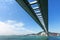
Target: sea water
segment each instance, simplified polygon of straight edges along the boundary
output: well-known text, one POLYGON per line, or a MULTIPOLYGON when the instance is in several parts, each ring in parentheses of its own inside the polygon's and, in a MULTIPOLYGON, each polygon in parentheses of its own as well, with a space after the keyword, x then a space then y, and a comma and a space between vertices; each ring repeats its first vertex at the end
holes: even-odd
POLYGON ((50 37, 42 36, 0 36, 0 40, 60 40, 60 36, 48 36, 50 37))
POLYGON ((0 36, 0 40, 47 40, 47 37, 43 36, 0 36))
POLYGON ((50 36, 49 35, 48 40, 60 40, 60 36, 50 36))

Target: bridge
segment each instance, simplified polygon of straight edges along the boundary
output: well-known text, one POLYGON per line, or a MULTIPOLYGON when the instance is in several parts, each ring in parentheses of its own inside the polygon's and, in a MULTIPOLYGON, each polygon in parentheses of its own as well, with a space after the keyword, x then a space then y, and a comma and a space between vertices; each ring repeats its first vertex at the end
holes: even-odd
POLYGON ((48 0, 35 0, 31 2, 30 2, 27 0, 16 0, 21 7, 30 15, 41 28, 47 33, 48 31, 48 0))

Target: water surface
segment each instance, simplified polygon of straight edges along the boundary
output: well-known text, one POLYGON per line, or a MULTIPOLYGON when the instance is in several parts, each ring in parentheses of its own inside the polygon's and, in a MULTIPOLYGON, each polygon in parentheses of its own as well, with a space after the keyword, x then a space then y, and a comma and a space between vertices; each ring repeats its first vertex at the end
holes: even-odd
POLYGON ((0 40, 47 40, 47 37, 43 36, 0 36, 0 40))
POLYGON ((60 40, 60 36, 50 36, 49 35, 48 40, 60 40))

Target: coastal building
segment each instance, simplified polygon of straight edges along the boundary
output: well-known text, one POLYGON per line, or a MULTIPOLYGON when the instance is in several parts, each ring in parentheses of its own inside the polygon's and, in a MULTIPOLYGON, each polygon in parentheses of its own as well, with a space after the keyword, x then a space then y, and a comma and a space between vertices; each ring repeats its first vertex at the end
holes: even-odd
POLYGON ((49 33, 49 36, 60 36, 60 33, 49 33))
POLYGON ((49 33, 49 36, 57 36, 57 33, 49 33))
POLYGON ((60 36, 60 33, 58 33, 57 36, 60 36))

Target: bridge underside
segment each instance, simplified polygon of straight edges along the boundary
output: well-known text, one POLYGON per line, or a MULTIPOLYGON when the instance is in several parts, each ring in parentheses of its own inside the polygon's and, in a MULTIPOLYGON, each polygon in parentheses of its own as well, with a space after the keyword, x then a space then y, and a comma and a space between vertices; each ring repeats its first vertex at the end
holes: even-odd
POLYGON ((33 2, 29 3, 29 1, 27 0, 15 0, 17 1, 19 5, 21 5, 22 8, 35 20, 37 24, 39 24, 40 27, 46 32, 48 32, 48 0, 36 0, 33 2), (36 4, 39 6, 34 8, 31 6, 33 5, 36 4), (39 10, 35 12, 34 10, 37 10, 38 8, 39 10), (40 14, 41 14, 41 15, 40 16, 40 14))

